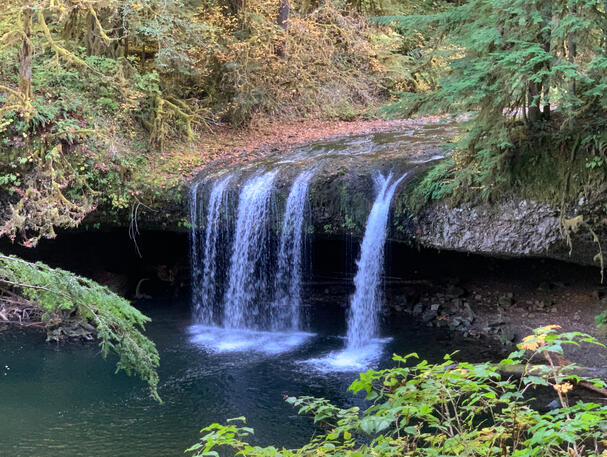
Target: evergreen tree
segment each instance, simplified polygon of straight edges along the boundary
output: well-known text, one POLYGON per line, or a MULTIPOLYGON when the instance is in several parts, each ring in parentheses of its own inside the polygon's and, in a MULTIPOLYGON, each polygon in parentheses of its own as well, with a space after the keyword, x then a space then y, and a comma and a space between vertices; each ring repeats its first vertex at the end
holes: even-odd
POLYGON ((464 4, 434 15, 375 18, 379 23, 395 25, 403 32, 429 31, 441 40, 435 49, 449 60, 438 89, 431 93, 404 94, 400 102, 390 108, 391 113, 431 112, 470 112, 472 120, 467 134, 459 144, 460 153, 455 156, 453 167, 468 172, 451 174, 452 186, 481 188, 485 197, 489 197, 494 189, 507 174, 512 158, 532 149, 548 155, 548 151, 576 151, 582 146, 593 154, 602 154, 607 132, 603 120, 607 103, 607 25, 606 2, 581 0, 471 0, 464 4))

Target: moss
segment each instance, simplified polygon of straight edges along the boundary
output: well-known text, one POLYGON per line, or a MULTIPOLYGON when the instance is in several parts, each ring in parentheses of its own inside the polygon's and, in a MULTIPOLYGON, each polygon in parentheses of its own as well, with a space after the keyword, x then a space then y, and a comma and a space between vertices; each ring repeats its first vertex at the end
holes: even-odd
POLYGON ((409 180, 407 191, 398 198, 396 204, 397 214, 417 213, 429 203, 433 201, 445 201, 455 204, 467 202, 476 203, 480 201, 497 201, 509 198, 524 200, 532 200, 557 207, 561 206, 565 208, 575 204, 583 197, 585 201, 604 200, 604 193, 607 188, 607 164, 597 161, 593 153, 576 147, 573 149, 564 147, 559 150, 522 149, 502 158, 494 173, 493 180, 482 185, 475 180, 485 165, 477 160, 458 166, 457 157, 451 157, 440 161, 425 169, 409 180))
POLYGON ((312 215, 316 233, 334 234, 346 231, 352 235, 362 236, 371 203, 370 199, 372 186, 367 174, 361 176, 354 170, 349 171, 345 166, 333 172, 328 170, 317 177, 310 191, 310 201, 313 214, 312 215))

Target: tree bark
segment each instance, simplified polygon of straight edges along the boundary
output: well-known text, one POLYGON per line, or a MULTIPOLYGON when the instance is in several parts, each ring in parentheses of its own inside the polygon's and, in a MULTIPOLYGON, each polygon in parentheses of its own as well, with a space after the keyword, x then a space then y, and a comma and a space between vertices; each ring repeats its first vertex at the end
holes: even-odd
MULTIPOLYGON (((567 38, 567 48, 568 60, 570 64, 575 64, 575 59, 577 55, 577 49, 575 39, 575 33, 570 33, 567 38)), ((575 96, 576 86, 575 80, 571 80, 568 85, 568 89, 572 96, 575 96)), ((574 7, 572 14, 577 14, 577 8, 574 7)))
POLYGON ((32 66, 33 53, 34 51, 31 40, 33 16, 33 12, 27 0, 24 5, 23 14, 23 40, 21 48, 18 52, 19 68, 19 89, 26 103, 31 99, 31 88, 32 66))
MULTIPOLYGON (((277 25, 279 26, 286 32, 288 28, 288 23, 290 12, 290 5, 289 0, 280 0, 277 18, 277 25)), ((287 57, 286 44, 286 40, 283 40, 278 44, 276 52, 279 57, 285 58, 287 57)))
POLYGON ((540 96, 541 90, 538 83, 529 83, 528 96, 528 118, 530 123, 533 124, 537 122, 541 119, 542 115, 540 107, 540 96))

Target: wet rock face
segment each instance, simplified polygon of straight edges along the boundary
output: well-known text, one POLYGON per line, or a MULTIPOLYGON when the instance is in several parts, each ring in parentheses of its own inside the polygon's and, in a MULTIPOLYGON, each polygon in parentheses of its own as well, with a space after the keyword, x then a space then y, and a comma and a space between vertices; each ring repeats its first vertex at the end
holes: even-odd
POLYGON ((549 206, 531 201, 507 201, 497 203, 477 205, 466 204, 453 208, 445 204, 435 204, 421 211, 411 229, 411 236, 413 240, 424 246, 483 254, 515 256, 538 255, 546 254, 553 244, 562 241, 558 212, 549 206))
MULTIPOLYGON (((392 173, 396 176, 409 175, 397 189, 392 207, 388 236, 389 240, 426 247, 492 256, 521 257, 537 256, 562 260, 587 265, 596 265, 594 258, 598 251, 596 242, 586 229, 572 235, 573 250, 568 246, 561 231, 560 207, 534 201, 512 199, 489 203, 464 203, 453 207, 444 201, 429 205, 416 214, 411 214, 406 203, 406 193, 412 191, 414 184, 409 180, 441 157, 441 145, 456 134, 457 124, 445 123, 411 125, 403 130, 337 138, 322 142, 307 144, 289 151, 280 151, 234 168, 221 163, 200 175, 211 180, 228 169, 239 175, 241 179, 260 170, 279 169, 275 195, 276 207, 283 206, 295 175, 307 168, 315 170, 308 197, 309 207, 309 226, 306 232, 317 236, 362 239, 367 219, 376 193, 372 177, 376 173, 392 173)), ((576 217, 580 208, 568 208, 568 217, 576 217)), ((607 233, 598 233, 601 239, 607 237, 607 233)))

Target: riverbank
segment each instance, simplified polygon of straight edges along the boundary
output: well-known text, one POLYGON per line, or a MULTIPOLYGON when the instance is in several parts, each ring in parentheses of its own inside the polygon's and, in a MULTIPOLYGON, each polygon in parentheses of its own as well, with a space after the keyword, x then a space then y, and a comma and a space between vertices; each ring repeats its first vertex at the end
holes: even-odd
POLYGON ((170 151, 155 156, 152 161, 148 170, 141 170, 149 179, 160 177, 170 183, 176 180, 187 179, 199 172, 201 168, 217 162, 227 167, 262 159, 277 152, 287 153, 292 149, 307 143, 321 141, 354 135, 361 135, 403 129, 437 122, 442 119, 448 119, 444 116, 427 116, 413 119, 383 120, 385 119, 345 121, 325 121, 310 119, 272 121, 268 119, 258 118, 245 128, 236 128, 225 125, 213 127, 207 132, 201 133, 195 142, 187 146, 179 146, 170 151))
MULTIPOLYGON (((467 338, 480 340, 489 338, 502 346, 505 351, 511 350, 535 329, 549 325, 559 325, 562 332, 580 332, 595 336, 602 344, 607 344, 605 328, 597 325, 596 317, 607 309, 607 290, 602 283, 599 268, 584 267, 564 262, 538 258, 516 259, 501 259, 479 256, 443 253, 425 253, 425 261, 410 268, 403 277, 410 283, 401 286, 397 283, 391 288, 386 302, 388 315, 394 320, 413 319, 423 326, 456 331, 467 338)), ((607 364, 607 354, 600 348, 589 345, 566 345, 565 358, 578 365, 602 369, 607 364)))

